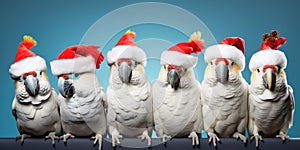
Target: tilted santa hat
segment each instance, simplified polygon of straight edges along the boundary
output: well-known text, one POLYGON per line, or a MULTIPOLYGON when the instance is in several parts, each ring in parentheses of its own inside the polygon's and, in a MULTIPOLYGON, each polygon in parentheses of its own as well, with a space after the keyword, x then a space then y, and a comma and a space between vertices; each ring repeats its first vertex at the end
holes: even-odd
POLYGON ((192 56, 191 53, 199 54, 205 46, 204 45, 204 41, 200 39, 201 35, 201 33, 200 32, 196 32, 192 34, 192 35, 189 42, 182 42, 175 45, 171 47, 166 51, 162 52, 160 62, 163 65, 170 64, 178 66, 183 66, 181 67, 188 68, 193 67, 197 64, 198 58, 199 57, 192 56))
POLYGON ((33 71, 46 71, 47 68, 45 60, 39 56, 35 56, 37 55, 31 51, 31 48, 36 45, 36 41, 30 36, 26 35, 23 38, 23 42, 21 42, 17 52, 16 55, 14 62, 15 63, 10 66, 9 72, 12 78, 16 78, 20 76, 25 73, 27 73, 33 71))
POLYGON ((249 69, 252 71, 262 66, 267 65, 274 65, 279 66, 284 69, 285 68, 286 68, 287 63, 287 59, 284 53, 278 49, 281 45, 285 44, 286 40, 286 38, 282 37, 278 38, 278 31, 274 30, 269 34, 264 34, 263 37, 263 41, 260 51, 256 52, 251 58, 249 64, 249 69))
POLYGON ((140 48, 137 45, 134 40, 135 36, 135 32, 128 30, 120 39, 113 49, 107 53, 107 63, 110 65, 116 62, 118 59, 123 58, 129 58, 134 60, 146 66, 147 60, 145 52, 140 48))
POLYGON ((75 73, 93 72, 98 68, 99 68, 101 63, 104 59, 104 58, 101 51, 98 51, 99 46, 89 45, 91 46, 79 45, 77 46, 73 46, 69 47, 62 52, 58 57, 57 60, 55 60, 50 63, 52 72, 53 75, 57 75, 57 76, 62 74, 75 73))
POLYGON ((233 61, 243 70, 245 66, 245 62, 244 49, 245 51, 244 45, 244 41, 242 38, 236 37, 228 37, 230 38, 226 38, 219 43, 221 44, 214 45, 207 48, 204 54, 204 59, 206 63, 210 63, 211 60, 218 58, 225 58, 229 59, 233 61))

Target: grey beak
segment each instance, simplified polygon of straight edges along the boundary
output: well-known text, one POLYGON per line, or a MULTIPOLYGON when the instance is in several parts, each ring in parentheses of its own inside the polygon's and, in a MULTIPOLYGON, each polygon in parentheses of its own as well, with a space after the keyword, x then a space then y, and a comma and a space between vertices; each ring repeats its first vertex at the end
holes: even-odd
POLYGON ((264 72, 262 79, 263 77, 263 84, 265 88, 271 90, 269 91, 273 91, 275 87, 276 81, 276 76, 274 72, 270 69, 267 69, 265 73, 264 72))
POLYGON ((66 98, 69 98, 73 96, 75 92, 75 88, 74 87, 70 81, 63 79, 65 78, 59 77, 58 82, 58 88, 61 95, 66 98))
POLYGON ((168 84, 170 84, 172 88, 176 89, 175 90, 179 87, 180 81, 180 77, 178 72, 174 69, 173 69, 169 71, 167 75, 167 80, 168 84))
POLYGON ((33 97, 37 95, 39 91, 40 87, 39 86, 39 80, 31 75, 29 75, 28 77, 27 75, 25 82, 24 82, 26 90, 30 96, 34 96, 33 97))
POLYGON ((132 73, 132 69, 131 68, 128 64, 129 63, 123 62, 122 62, 119 67, 119 76, 121 79, 123 83, 128 84, 130 83, 132 73))
POLYGON ((216 67, 215 70, 216 71, 217 81, 221 83, 224 83, 228 81, 228 71, 229 73, 227 65, 224 63, 226 62, 220 61, 216 67))

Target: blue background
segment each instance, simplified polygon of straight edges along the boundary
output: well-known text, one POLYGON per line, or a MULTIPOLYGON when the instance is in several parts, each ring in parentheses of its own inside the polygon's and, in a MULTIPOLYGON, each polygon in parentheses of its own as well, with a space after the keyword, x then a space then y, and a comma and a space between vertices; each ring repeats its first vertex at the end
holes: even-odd
MULTIPOLYGON (((38 45, 32 49, 37 54, 44 58, 48 64, 48 68, 47 73, 54 88, 56 88, 57 81, 56 77, 52 76, 50 69, 49 62, 57 57, 60 52, 69 46, 79 44, 87 30, 100 18, 112 11, 121 7, 143 1, 124 0, 106 1, 60 1, 56 0, 52 1, 24 1, 9 0, 1 1, 0 8, 0 46, 0 59, 1 63, 0 76, 0 93, 1 97, 0 106, 0 137, 14 137, 19 134, 16 127, 16 123, 11 113, 11 105, 14 95, 14 83, 9 76, 8 69, 14 60, 16 52, 24 34, 30 34, 38 41, 38 45)), ((289 84, 293 87, 296 101, 296 109, 294 118, 294 125, 289 131, 289 135, 293 137, 299 137, 300 127, 299 111, 296 110, 300 107, 297 101, 299 96, 298 91, 300 87, 297 81, 300 59, 298 59, 298 42, 300 30, 299 9, 300 3, 296 1, 241 1, 237 0, 217 1, 199 1, 194 0, 178 1, 168 1, 160 0, 159 2, 168 3, 182 8, 197 16, 210 30, 218 42, 227 37, 234 36, 239 36, 245 39, 246 43, 246 62, 248 63, 251 56, 254 53, 260 48, 262 34, 270 32, 273 29, 279 30, 280 36, 287 37, 287 43, 282 47, 288 59, 288 66, 286 69, 289 84)), ((172 43, 177 43, 181 41, 186 41, 188 37, 179 33, 170 30, 166 27, 148 24, 130 27, 137 33, 136 41, 145 38, 158 36, 159 38, 163 38, 172 43), (163 35, 160 33, 168 33, 163 35)), ((105 62, 101 65, 101 69, 97 71, 101 83, 105 89, 107 85, 108 71, 108 67, 105 62)), ((159 68, 159 62, 149 64, 146 69, 150 81, 156 80, 159 68)), ((107 52, 124 32, 124 30, 113 36, 111 41, 106 45, 101 45, 105 58, 107 52)), ((202 82, 204 63, 203 58, 203 54, 200 54, 197 68, 198 74, 198 79, 202 82)), ((242 73, 248 82, 251 74, 247 66, 242 73)), ((120 25, 123 20, 119 20, 120 25)))

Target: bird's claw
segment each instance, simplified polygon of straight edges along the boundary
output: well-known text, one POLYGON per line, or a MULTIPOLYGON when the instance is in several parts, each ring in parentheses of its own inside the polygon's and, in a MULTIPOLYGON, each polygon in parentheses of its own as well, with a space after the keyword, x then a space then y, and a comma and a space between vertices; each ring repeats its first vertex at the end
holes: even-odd
POLYGON ((123 137, 122 135, 118 134, 113 134, 112 137, 112 146, 115 147, 116 145, 120 145, 121 144, 120 139, 124 138, 123 137))
POLYGON ((283 133, 278 134, 280 135, 276 135, 276 138, 281 138, 283 141, 291 139, 289 137, 289 136, 283 133))
POLYGON ((187 137, 192 139, 192 145, 194 146, 195 145, 199 145, 199 139, 196 133, 197 132, 191 132, 189 136, 187 137))
POLYGON ((151 138, 149 136, 147 131, 145 132, 143 132, 143 134, 137 137, 139 138, 143 141, 146 139, 148 142, 148 146, 151 146, 151 138))
POLYGON ((259 145, 259 141, 263 141, 262 136, 258 134, 255 135, 250 138, 250 142, 254 139, 255 139, 256 145, 257 148, 259 145))
POLYGON ((213 142, 214 147, 218 146, 217 145, 217 142, 220 142, 220 140, 216 134, 214 133, 208 133, 209 139, 209 143, 213 142))
POLYGON ((75 138, 75 136, 69 133, 66 134, 62 135, 64 136, 60 136, 60 139, 64 139, 62 140, 66 143, 69 138, 75 138))
POLYGON ((16 137, 16 140, 19 140, 19 138, 22 144, 24 143, 24 139, 27 138, 31 137, 31 135, 23 134, 21 135, 16 137))
POLYGON ((247 141, 247 139, 243 134, 236 132, 233 134, 234 135, 232 136, 238 140, 239 139, 244 143, 248 142, 247 141))
POLYGON ((45 137, 46 141, 47 139, 51 139, 52 143, 53 146, 55 144, 55 140, 59 140, 59 137, 55 135, 55 132, 52 132, 50 133, 46 136, 45 137))
POLYGON ((101 150, 102 144, 102 135, 101 134, 97 134, 94 136, 90 138, 94 140, 93 144, 95 145, 98 141, 99 147, 98 145, 98 150, 101 150))
POLYGON ((166 143, 167 140, 172 138, 171 137, 171 136, 164 134, 162 137, 162 143, 166 143))

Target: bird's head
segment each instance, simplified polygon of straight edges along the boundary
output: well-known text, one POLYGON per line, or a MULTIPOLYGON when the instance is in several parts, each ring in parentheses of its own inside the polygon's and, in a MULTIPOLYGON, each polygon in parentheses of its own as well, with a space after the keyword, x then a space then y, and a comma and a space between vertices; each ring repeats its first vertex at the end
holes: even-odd
POLYGON ((21 75, 20 77, 14 78, 16 87, 16 90, 22 83, 25 87, 25 89, 29 96, 35 97, 39 92, 40 90, 40 81, 46 81, 48 84, 48 78, 45 72, 41 71, 30 71, 32 72, 28 72, 21 75))
POLYGON ((167 73, 167 82, 172 88, 176 90, 179 86, 180 85, 180 81, 181 77, 183 77, 187 70, 187 69, 181 66, 171 65, 173 64, 167 64, 169 65, 164 65, 163 67, 164 69, 167 73))
POLYGON ((70 98, 74 95, 75 91, 75 88, 73 84, 74 81, 80 79, 81 75, 82 74, 76 73, 71 73, 67 74, 62 74, 58 76, 58 88, 61 95, 66 98, 70 98))
POLYGON ((122 82, 126 84, 130 84, 131 81, 133 76, 133 71, 137 70, 138 72, 142 71, 143 65, 135 60, 128 58, 119 58, 115 63, 115 65, 118 70, 119 76, 122 82))
POLYGON ((261 66, 252 72, 251 81, 252 82, 258 79, 260 79, 260 81, 262 81, 263 86, 267 89, 271 91, 274 91, 276 84, 278 78, 280 78, 284 80, 285 82, 285 78, 286 78, 284 70, 279 66, 273 65, 264 65, 262 66, 261 66))
POLYGON ((232 59, 224 58, 217 58, 212 60, 211 60, 207 67, 206 72, 211 71, 215 71, 215 73, 216 81, 221 83, 223 84, 228 82, 232 82, 230 81, 237 78, 236 77, 240 74, 241 70, 238 64, 231 60, 232 59))

